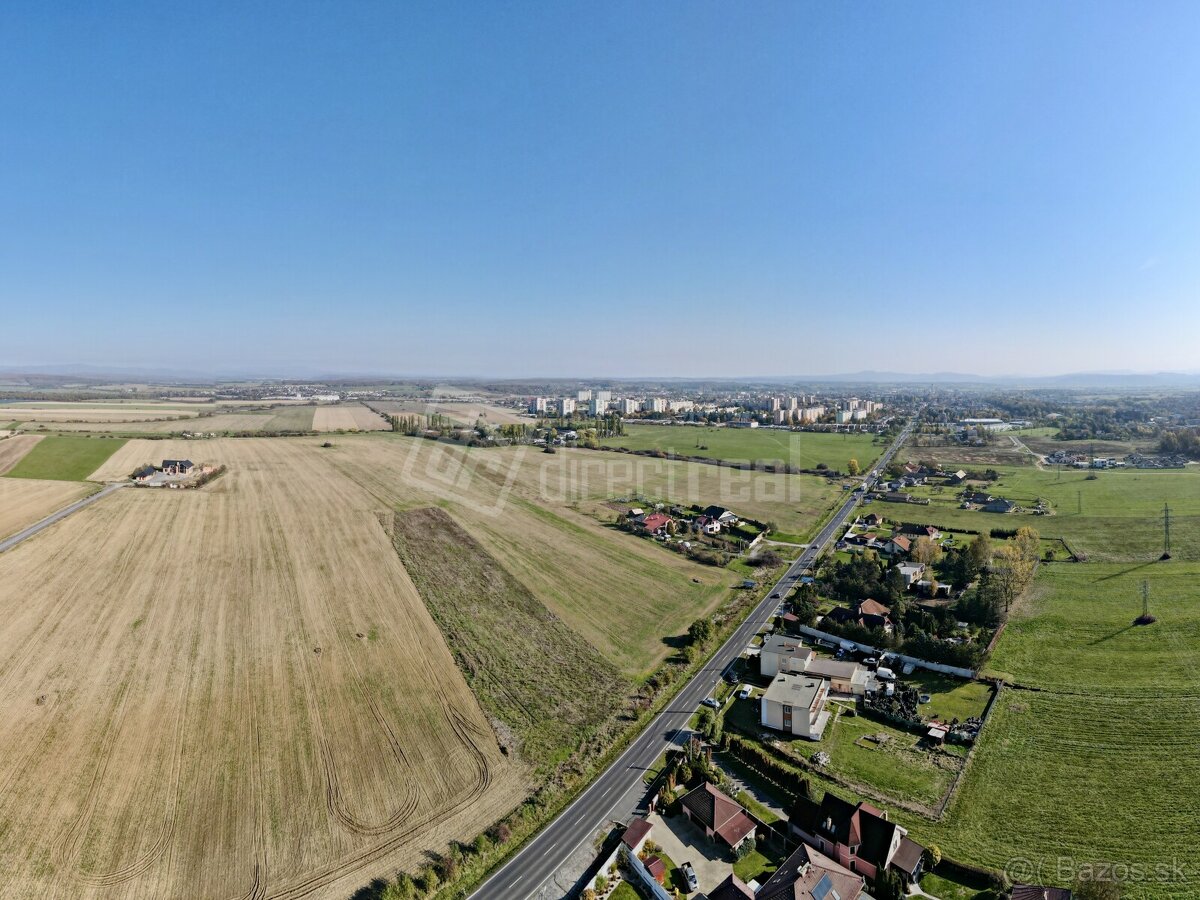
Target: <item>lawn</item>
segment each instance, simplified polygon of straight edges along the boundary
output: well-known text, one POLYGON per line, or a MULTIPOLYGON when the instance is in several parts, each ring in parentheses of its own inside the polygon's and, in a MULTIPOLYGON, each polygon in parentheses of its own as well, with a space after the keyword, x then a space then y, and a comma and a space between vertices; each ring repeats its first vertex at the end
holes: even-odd
POLYGON ((778 867, 779 860, 765 855, 756 848, 741 859, 734 862, 733 871, 742 881, 748 883, 754 879, 764 883, 778 867))
POLYGON ((995 896, 994 892, 988 891, 985 887, 968 885, 937 874, 930 873, 925 875, 920 882, 921 890, 941 900, 973 900, 981 896, 991 898, 995 896))
POLYGON ((55 435, 46 437, 38 443, 7 473, 6 477, 69 481, 84 481, 124 444, 125 440, 100 438, 55 435))
POLYGON ((864 716, 841 715, 830 721, 820 742, 796 740, 787 745, 790 754, 809 760, 819 751, 829 753, 830 760, 825 770, 853 783, 869 786, 876 794, 899 801, 933 808, 948 789, 954 774, 962 766, 963 754, 954 748, 934 752, 918 747, 921 737, 864 716))
POLYGON ((971 717, 982 716, 992 691, 991 686, 984 682, 967 681, 922 669, 918 669, 902 679, 904 683, 916 687, 921 693, 931 695, 930 703, 921 705, 921 713, 928 718, 935 718, 945 721, 956 719, 963 721, 971 717))
POLYGON ((781 429, 637 425, 626 425, 624 435, 601 440, 602 445, 637 450, 659 450, 685 456, 727 460, 783 463, 802 469, 813 469, 822 463, 834 470, 846 472, 849 459, 856 459, 864 470, 876 460, 887 446, 887 439, 860 433, 796 432, 781 429))
POLYGON ((637 892, 628 882, 622 881, 618 885, 609 896, 609 900, 643 900, 637 892))

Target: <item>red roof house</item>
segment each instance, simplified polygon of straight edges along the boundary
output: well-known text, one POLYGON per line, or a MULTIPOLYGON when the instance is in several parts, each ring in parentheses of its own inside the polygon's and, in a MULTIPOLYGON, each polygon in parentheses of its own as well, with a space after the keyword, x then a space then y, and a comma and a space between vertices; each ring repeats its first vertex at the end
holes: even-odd
POLYGON ((714 839, 718 837, 735 850, 743 841, 754 836, 756 826, 754 821, 742 806, 709 783, 705 782, 685 795, 680 803, 689 820, 703 828, 707 837, 714 839))

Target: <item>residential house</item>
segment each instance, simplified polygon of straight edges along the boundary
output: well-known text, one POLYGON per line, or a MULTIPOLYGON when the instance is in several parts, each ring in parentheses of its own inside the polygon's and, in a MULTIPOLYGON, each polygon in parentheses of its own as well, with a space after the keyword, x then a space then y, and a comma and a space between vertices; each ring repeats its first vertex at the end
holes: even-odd
POLYGON ((909 884, 917 883, 921 875, 925 848, 910 839, 905 828, 888 820, 885 813, 864 801, 855 805, 827 792, 822 801, 817 803, 806 797, 798 798, 789 815, 789 826, 795 836, 853 872, 874 880, 880 871, 890 869, 897 871, 909 884))
POLYGON ((731 874, 713 890, 708 893, 709 900, 755 900, 755 892, 735 874, 731 874))
POLYGON ((885 502, 902 503, 908 503, 912 501, 910 495, 898 490, 890 490, 881 497, 885 502))
POLYGON ((721 523, 717 520, 701 514, 695 521, 695 526, 697 530, 705 534, 712 535, 719 534, 721 530, 721 523))
POLYGON ((884 518, 880 513, 871 513, 864 517, 863 522, 869 527, 877 527, 883 524, 884 518))
POLYGON ((900 573, 903 579, 906 588, 911 588, 916 582, 920 580, 925 571, 925 565, 918 563, 901 563, 895 567, 900 573))
POLYGON ((863 666, 851 661, 841 661, 818 657, 811 660, 803 674, 827 679, 830 692, 843 695, 864 696, 867 692, 871 679, 869 673, 863 666))
POLYGON ((934 526, 909 523, 904 523, 898 529, 899 533, 911 538, 926 537, 936 541, 941 538, 941 532, 934 526))
POLYGON ((132 476, 133 480, 142 483, 146 482, 157 474, 158 470, 153 465, 146 465, 136 470, 132 476))
POLYGON ((883 545, 883 552, 893 556, 910 554, 912 545, 910 539, 902 535, 895 535, 883 545))
POLYGON ((958 485, 967 480, 967 473, 963 470, 960 469, 951 474, 948 479, 948 483, 952 485, 958 485))
POLYGON ((982 491, 964 491, 961 495, 961 499, 966 503, 980 505, 987 504, 993 500, 992 495, 982 491))
POLYGON ((665 514, 656 512, 643 517, 640 523, 641 527, 648 533, 657 535, 666 534, 669 532, 673 523, 673 519, 665 514))
POLYGON ((856 900, 864 894, 864 876, 854 872, 812 847, 802 843, 778 868, 759 889, 758 893, 749 895, 764 900, 856 900))
POLYGON ((890 608, 872 599, 867 599, 852 607, 835 607, 825 617, 831 621, 840 624, 853 623, 868 628, 879 628, 885 631, 891 631, 893 624, 890 619, 890 608))
POLYGON ((1002 498, 994 498, 983 507, 983 511, 991 513, 997 513, 1006 514, 1011 512, 1016 509, 1017 505, 1015 502, 1002 498))
POLYGON ((746 839, 754 839, 756 824, 743 807, 707 781, 683 796, 680 807, 690 821, 703 829, 710 841, 719 838, 732 849, 736 850, 746 839))
POLYGON ((709 506, 703 510, 702 515, 716 521, 723 527, 731 527, 736 526, 739 522, 739 517, 731 511, 723 507, 717 506, 709 506))
POLYGON ((190 473, 194 466, 193 462, 189 460, 172 460, 164 459, 160 469, 164 474, 177 475, 186 475, 190 473))
POLYGON ((759 651, 760 674, 765 677, 773 677, 780 673, 791 674, 803 673, 815 655, 812 649, 801 644, 800 640, 777 634, 767 637, 759 651))
POLYGON ((824 708, 828 698, 830 682, 821 677, 809 675, 778 674, 761 698, 761 725, 811 740, 820 740, 830 714, 824 708))

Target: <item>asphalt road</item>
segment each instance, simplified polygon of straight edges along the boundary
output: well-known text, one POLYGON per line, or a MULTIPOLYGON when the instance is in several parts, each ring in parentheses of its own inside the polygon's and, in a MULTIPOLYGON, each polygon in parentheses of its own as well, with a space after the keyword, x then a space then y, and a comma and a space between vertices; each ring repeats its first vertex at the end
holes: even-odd
MULTIPOLYGON (((692 715, 726 670, 740 656, 755 635, 776 612, 786 591, 791 589, 830 541, 843 532, 847 518, 852 516, 859 500, 856 492, 851 495, 814 540, 727 641, 621 755, 576 800, 471 895, 474 900, 516 900, 539 896, 563 867, 564 862, 613 820, 626 821, 646 805, 646 788, 642 780, 645 771, 687 730, 692 715)), ((870 488, 912 430, 911 424, 901 433, 864 479, 864 487, 870 488)))
POLYGON ((126 482, 110 484, 98 492, 73 503, 57 511, 45 518, 0 542, 0 553, 4 552, 75 512, 97 501, 119 489, 127 486, 126 482))

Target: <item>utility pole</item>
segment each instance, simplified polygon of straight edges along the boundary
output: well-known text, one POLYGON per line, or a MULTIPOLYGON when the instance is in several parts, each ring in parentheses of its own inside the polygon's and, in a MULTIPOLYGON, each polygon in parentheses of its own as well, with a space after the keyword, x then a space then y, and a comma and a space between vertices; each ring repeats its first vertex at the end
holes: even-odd
POLYGON ((1164 538, 1163 552, 1160 558, 1162 560, 1167 560, 1171 558, 1170 533, 1170 512, 1168 503, 1164 502, 1163 516, 1164 538))

